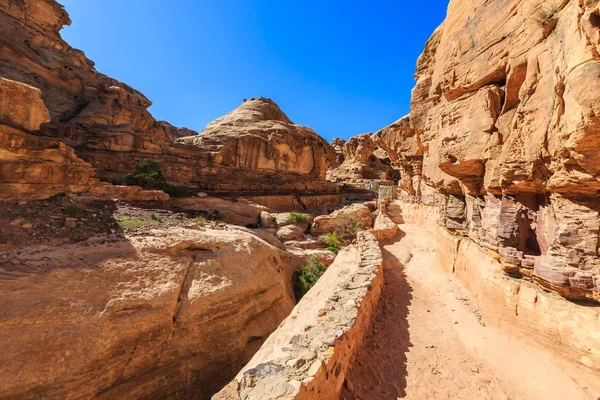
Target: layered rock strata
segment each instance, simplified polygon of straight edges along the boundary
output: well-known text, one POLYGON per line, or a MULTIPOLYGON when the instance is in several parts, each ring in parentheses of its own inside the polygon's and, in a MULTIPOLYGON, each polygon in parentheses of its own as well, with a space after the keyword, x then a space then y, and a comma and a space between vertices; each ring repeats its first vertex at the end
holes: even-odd
POLYGON ((24 198, 41 199, 66 191, 74 192, 86 190, 98 183, 92 166, 76 156, 74 150, 60 141, 33 135, 32 131, 39 129, 40 125, 51 119, 42 99, 40 90, 25 84, 0 77, 0 201, 20 200, 24 198))
POLYGON ((160 161, 163 173, 171 183, 212 191, 238 191, 279 192, 284 191, 337 192, 337 186, 324 181, 327 170, 336 157, 334 149, 311 129, 292 123, 272 100, 261 98, 250 99, 230 113, 210 123, 201 134, 154 119, 147 109, 152 104, 143 94, 123 83, 99 73, 84 53, 69 46, 58 34, 70 21, 65 9, 53 0, 18 0, 0 3, 0 76, 38 88, 48 111, 43 127, 30 130, 39 136, 51 137, 75 149, 77 156, 92 165, 99 177, 118 181, 127 172, 131 172, 142 158, 151 158, 160 161))
POLYGON ((507 278, 500 270, 501 261, 495 258, 470 239, 457 237, 449 232, 443 227, 437 227, 437 240, 436 255, 440 265, 459 279, 471 293, 473 301, 488 323, 525 333, 537 343, 541 343, 561 355, 598 372, 600 365, 600 322, 597 310, 593 307, 583 307, 564 300, 527 281, 507 278))
POLYGON ((500 256, 504 270, 511 275, 527 277, 569 298, 600 300, 599 218, 600 170, 600 121, 597 116, 600 92, 596 84, 600 69, 600 10, 598 1, 559 1, 554 4, 541 0, 489 2, 451 0, 447 18, 431 37, 417 63, 416 84, 412 96, 409 126, 401 120, 378 133, 392 159, 405 163, 401 185, 409 200, 432 204, 443 203, 443 224, 449 229, 467 236, 500 256))

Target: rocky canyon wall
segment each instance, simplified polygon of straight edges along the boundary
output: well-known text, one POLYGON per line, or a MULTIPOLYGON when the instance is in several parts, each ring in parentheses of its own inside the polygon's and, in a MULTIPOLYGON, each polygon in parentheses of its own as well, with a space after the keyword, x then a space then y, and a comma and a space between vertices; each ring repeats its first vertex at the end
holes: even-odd
POLYGON ((38 130, 41 124, 50 121, 49 114, 42 99, 40 90, 25 84, 0 77, 0 201, 46 198, 61 192, 78 192, 86 190, 98 183, 92 166, 76 156, 72 148, 59 141, 34 135, 30 132, 38 130))
MULTIPOLYGON (((117 181, 127 172, 131 172, 142 158, 152 158, 161 162, 163 173, 171 183, 209 191, 252 191, 256 192, 305 191, 336 192, 338 187, 325 181, 325 173, 336 158, 335 149, 311 129, 295 124, 269 99, 256 98, 245 101, 234 111, 210 123, 200 135, 188 129, 175 127, 164 121, 157 121, 148 111, 151 103, 143 94, 123 83, 99 73, 83 52, 72 48, 62 39, 59 31, 71 22, 64 8, 53 0, 2 0, 0 4, 0 76, 39 89, 48 115, 30 132, 40 137, 50 137, 74 149, 77 156, 91 165, 99 177, 117 181)), ((15 103, 12 107, 29 107, 29 103, 15 103)))
POLYGON ((398 172, 392 165, 392 161, 388 153, 379 147, 372 134, 366 133, 352 137, 346 142, 340 139, 334 139, 334 145, 338 158, 341 163, 339 166, 331 168, 327 174, 327 179, 333 182, 354 185, 364 184, 372 180, 377 180, 391 182, 395 181, 401 176, 398 172))
POLYGON ((456 233, 466 235, 499 256, 504 270, 511 275, 530 278, 568 298, 600 300, 600 260, 598 256, 600 224, 600 132, 598 79, 600 75, 600 10, 598 0, 544 1, 539 0, 482 2, 453 0, 449 4, 447 18, 431 37, 417 63, 416 85, 412 93, 410 118, 399 121, 375 135, 402 170, 401 186, 408 201, 442 205, 442 224, 456 233))

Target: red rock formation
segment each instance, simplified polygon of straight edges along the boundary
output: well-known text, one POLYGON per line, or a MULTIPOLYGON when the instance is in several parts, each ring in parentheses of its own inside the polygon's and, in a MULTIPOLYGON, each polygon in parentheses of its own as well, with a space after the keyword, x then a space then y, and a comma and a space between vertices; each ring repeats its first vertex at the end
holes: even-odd
POLYGON ((324 181, 326 171, 336 157, 332 147, 310 129, 293 124, 272 101, 265 99, 251 99, 229 114, 209 124, 201 136, 187 129, 177 128, 163 121, 156 121, 147 110, 151 103, 144 95, 125 84, 99 73, 81 51, 71 48, 59 35, 60 29, 71 21, 64 9, 54 0, 17 0, 0 2, 0 76, 39 88, 52 121, 35 134, 54 138, 75 149, 78 156, 92 165, 100 176, 119 180, 126 172, 133 171, 139 160, 150 157, 160 161, 164 174, 170 182, 206 190, 221 191, 280 191, 299 190, 335 192, 338 188, 324 181))
POLYGON ((400 178, 399 184, 400 188, 409 194, 414 195, 420 191, 421 185, 422 167, 423 153, 424 149, 419 136, 416 130, 410 127, 410 118, 406 116, 375 133, 372 138, 379 148, 387 153, 392 162, 392 166, 398 170, 400 178))
MULTIPOLYGON (((599 92, 595 84, 600 72, 600 10, 598 1, 549 3, 541 0, 490 2, 451 0, 447 18, 431 37, 417 64, 417 83, 412 93, 410 128, 398 135, 396 148, 390 145, 392 157, 413 162, 412 184, 406 179, 402 187, 425 202, 441 201, 446 204, 446 227, 464 231, 476 241, 499 254, 508 273, 528 276, 570 298, 586 298, 600 300, 600 261, 598 256, 600 173, 600 147, 599 92), (422 179, 420 186, 413 183, 422 179)), ((394 124, 383 131, 396 131, 394 124)))
MULTIPOLYGON (((391 161, 387 153, 382 151, 373 140, 373 135, 369 133, 365 133, 351 138, 342 145, 343 161, 339 167, 330 169, 327 175, 327 179, 333 182, 352 184, 358 184, 367 182, 371 180, 392 181, 397 180, 399 176, 397 171, 390 165, 391 161)), ((336 145, 338 149, 342 144, 337 140, 336 145)))
POLYGON ((45 198, 65 191, 76 192, 86 190, 97 183, 92 166, 78 158, 72 148, 58 141, 33 135, 31 131, 37 130, 42 123, 49 121, 49 116, 38 89, 18 82, 0 78, 0 201, 45 198))

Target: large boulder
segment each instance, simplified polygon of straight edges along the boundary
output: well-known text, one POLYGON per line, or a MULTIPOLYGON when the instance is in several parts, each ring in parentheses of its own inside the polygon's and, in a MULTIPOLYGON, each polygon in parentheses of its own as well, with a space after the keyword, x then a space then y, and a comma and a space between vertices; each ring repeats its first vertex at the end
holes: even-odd
POLYGON ((260 214, 260 225, 262 228, 269 229, 274 229, 278 228, 277 218, 267 211, 262 211, 260 214))
POLYGON ((336 211, 329 215, 319 216, 314 219, 311 228, 311 233, 315 235, 322 235, 335 232, 344 237, 348 237, 352 236, 359 230, 367 229, 373 226, 373 216, 367 205, 357 203, 345 207, 336 211))
POLYGON ((84 398, 207 398, 235 375, 294 306, 289 255, 251 233, 240 230, 198 230, 175 227, 153 230, 151 235, 93 238, 78 244, 53 247, 29 248, 18 252, 0 253, 0 299, 3 305, 0 310, 0 375, 2 397, 13 398, 77 399, 84 398))
POLYGON ((302 225, 290 224, 279 228, 276 234, 277 238, 283 242, 288 241, 295 241, 304 239, 304 234, 306 230, 306 225, 302 225))

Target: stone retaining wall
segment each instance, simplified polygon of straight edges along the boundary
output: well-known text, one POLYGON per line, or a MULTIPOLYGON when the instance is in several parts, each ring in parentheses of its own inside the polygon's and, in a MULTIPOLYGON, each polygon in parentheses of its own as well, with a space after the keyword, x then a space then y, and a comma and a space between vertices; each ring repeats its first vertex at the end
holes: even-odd
POLYGON ((356 355, 356 351, 362 342, 372 320, 374 309, 380 297, 383 284, 382 255, 377 239, 388 239, 395 235, 399 229, 381 212, 372 231, 362 231, 357 234, 357 244, 343 250, 317 283, 298 304, 292 313, 267 340, 259 351, 230 384, 214 396, 215 400, 234 399, 333 399, 339 396, 346 374, 356 355))

